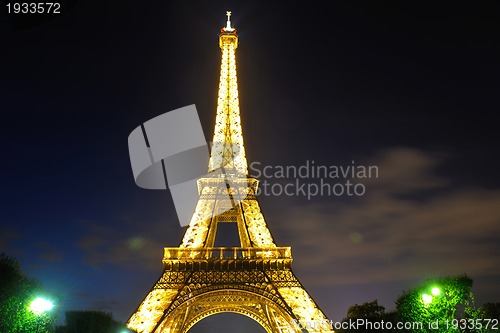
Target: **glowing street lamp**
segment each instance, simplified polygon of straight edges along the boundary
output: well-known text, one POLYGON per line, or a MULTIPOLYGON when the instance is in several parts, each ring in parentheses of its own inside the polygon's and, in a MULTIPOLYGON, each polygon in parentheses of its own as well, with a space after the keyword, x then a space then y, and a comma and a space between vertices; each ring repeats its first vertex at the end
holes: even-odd
MULTIPOLYGON (((40 317, 46 312, 51 310, 54 306, 54 304, 50 301, 41 297, 38 297, 31 302, 29 306, 29 311, 30 311, 38 317, 40 317)), ((38 320, 36 320, 36 332, 41 332, 41 327, 42 329, 43 322, 42 318, 38 318, 38 320)))
POLYGON ((425 306, 429 305, 433 300, 433 296, 438 296, 441 294, 441 290, 439 288, 435 287, 434 286, 431 290, 431 294, 433 295, 426 294, 422 294, 422 300, 425 306))
POLYGON ((422 298, 424 305, 428 305, 432 302, 433 298, 431 295, 426 294, 422 294, 422 298))
POLYGON ((435 287, 433 289, 432 287, 431 293, 435 296, 441 295, 440 294, 441 292, 439 288, 435 287))
POLYGON ((45 312, 51 310, 54 306, 52 302, 43 298, 39 297, 38 297, 30 303, 29 310, 38 316, 42 315, 45 312))

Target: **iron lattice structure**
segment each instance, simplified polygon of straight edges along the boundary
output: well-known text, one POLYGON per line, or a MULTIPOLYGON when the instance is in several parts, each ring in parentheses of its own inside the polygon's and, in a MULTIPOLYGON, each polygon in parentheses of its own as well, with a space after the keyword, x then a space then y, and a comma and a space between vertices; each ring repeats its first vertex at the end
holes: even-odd
POLYGON ((320 333, 332 331, 327 319, 298 280, 291 269, 292 260, 290 247, 277 247, 267 226, 256 196, 258 181, 248 175, 240 118, 237 83, 235 53, 238 43, 237 31, 230 25, 229 12, 227 26, 221 30, 219 39, 222 56, 218 102, 214 138, 208 170, 214 175, 198 180, 199 201, 179 248, 165 248, 163 260, 164 272, 127 323, 128 328, 140 333, 185 333, 197 322, 208 316, 222 312, 232 312, 242 314, 254 319, 269 333, 301 332, 320 333), (213 247, 218 223, 237 223, 241 247, 213 247))

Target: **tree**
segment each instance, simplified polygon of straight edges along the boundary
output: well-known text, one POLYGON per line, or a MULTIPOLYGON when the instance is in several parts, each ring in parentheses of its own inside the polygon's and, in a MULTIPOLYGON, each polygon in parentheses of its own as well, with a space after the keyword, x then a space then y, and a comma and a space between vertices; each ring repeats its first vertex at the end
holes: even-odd
MULTIPOLYGON (((460 276, 440 278, 441 279, 431 279, 426 281, 416 288, 405 292, 397 299, 396 304, 397 311, 400 321, 412 323, 417 322, 422 323, 422 328, 417 330, 419 332, 430 332, 434 333, 443 332, 449 333, 456 332, 461 332, 459 327, 455 325, 459 319, 481 319, 483 314, 474 307, 474 300, 471 291, 473 281, 465 275, 460 276), (463 306, 463 313, 457 312, 459 306, 463 306)), ((480 330, 474 330, 472 329, 467 332, 483 332, 480 330)))
POLYGON ((484 313, 485 318, 492 319, 496 319, 500 322, 500 303, 496 302, 498 303, 485 303, 481 308, 484 313))
POLYGON ((30 305, 33 300, 40 296, 47 295, 47 293, 39 283, 33 279, 28 277, 21 271, 20 266, 17 260, 2 253, 0 256, 0 332, 5 333, 31 333, 35 332, 40 333, 53 332, 55 319, 54 313, 50 312, 36 313, 30 310, 30 305))
POLYGON ((384 307, 378 304, 378 299, 370 302, 366 302, 360 305, 356 304, 349 307, 346 318, 343 319, 341 324, 343 328, 336 330, 340 333, 357 332, 392 332, 393 324, 395 321, 395 312, 386 313, 384 307))
POLYGON ((360 305, 356 304, 350 307, 349 308, 347 314, 347 318, 380 318, 385 312, 385 308, 378 304, 378 300, 375 300, 371 302, 366 302, 360 305))

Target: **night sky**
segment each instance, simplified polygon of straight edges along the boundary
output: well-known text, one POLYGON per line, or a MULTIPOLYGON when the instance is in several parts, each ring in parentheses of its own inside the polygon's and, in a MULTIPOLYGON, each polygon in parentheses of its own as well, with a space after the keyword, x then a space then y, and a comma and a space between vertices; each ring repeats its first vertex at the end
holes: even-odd
MULTIPOLYGON (((500 251, 499 100, 500 78, 499 7, 495 2, 456 4, 381 2, 297 2, 293 5, 274 2, 242 1, 67 1, 64 14, 51 20, 8 18, 3 1, 0 19, 1 175, 0 251, 19 259, 22 269, 61 297, 60 322, 66 310, 92 309, 112 312, 116 319, 126 322, 161 274, 162 248, 179 246, 185 228, 180 228, 169 191, 144 190, 134 184, 126 138, 136 126, 162 113, 195 103, 207 141, 213 139, 220 61, 218 34, 230 9, 239 37, 237 60, 242 125, 248 161, 265 166, 303 166, 307 161, 326 166, 377 165, 379 178, 354 180, 367 188, 363 196, 260 195, 260 203, 268 225, 278 245, 292 247, 295 274, 331 320, 343 319, 349 306, 376 299, 390 311, 401 292, 429 278, 467 273, 473 280, 477 304, 500 301, 500 251)), ((285 184, 296 180, 271 178, 267 182, 285 184)), ((306 183, 318 183, 319 179, 305 179, 306 183)))

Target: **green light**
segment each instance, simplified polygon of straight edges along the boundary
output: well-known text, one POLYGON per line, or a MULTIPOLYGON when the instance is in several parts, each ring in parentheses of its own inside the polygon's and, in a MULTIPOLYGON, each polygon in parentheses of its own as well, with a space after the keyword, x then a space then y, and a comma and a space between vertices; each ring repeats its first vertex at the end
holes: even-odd
POLYGON ((422 298, 424 305, 427 305, 431 303, 433 298, 432 296, 427 294, 423 294, 422 297, 422 298))
POLYGON ((440 295, 441 292, 439 288, 435 287, 434 289, 433 287, 431 291, 434 296, 436 296, 440 295))
POLYGON ((53 303, 50 301, 40 297, 38 297, 30 303, 29 310, 33 312, 35 315, 39 316, 45 312, 51 310, 53 307, 53 303))

